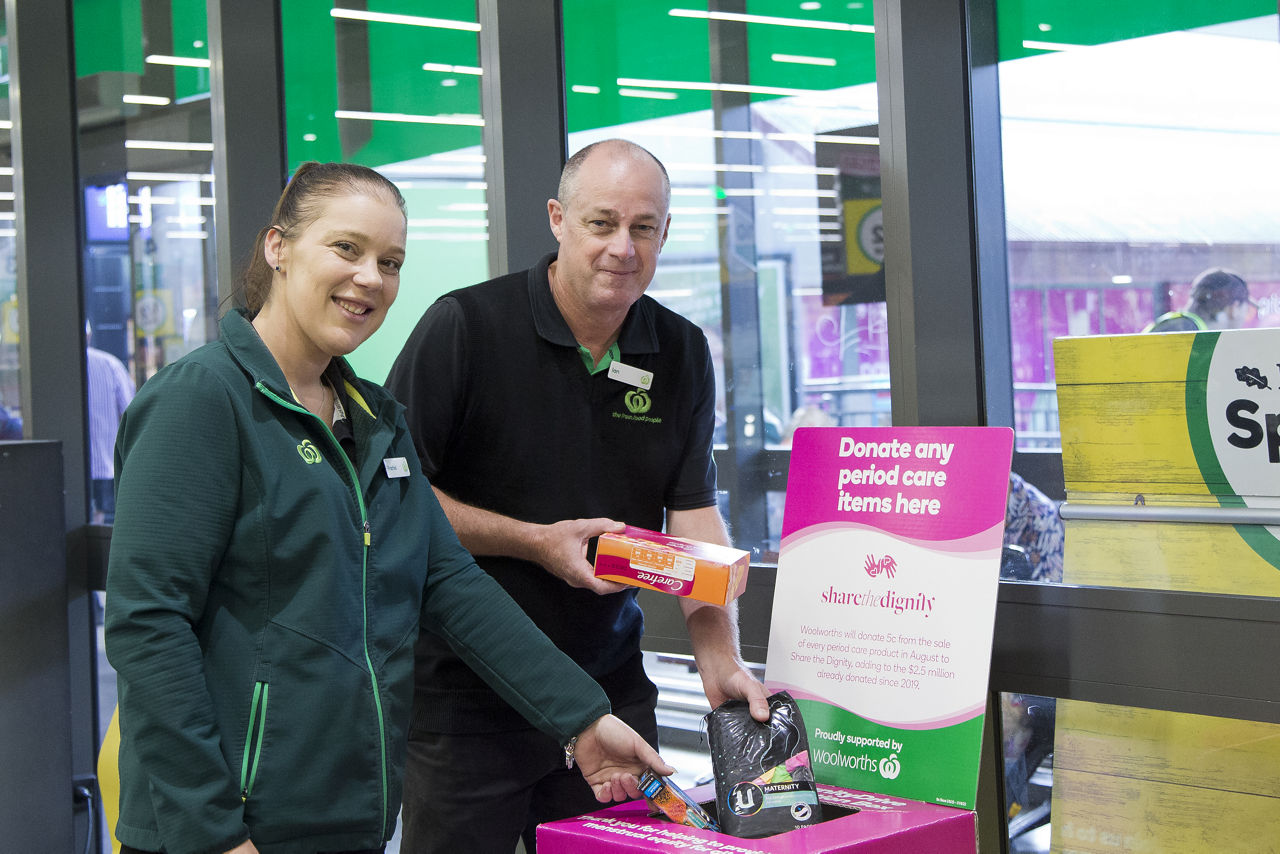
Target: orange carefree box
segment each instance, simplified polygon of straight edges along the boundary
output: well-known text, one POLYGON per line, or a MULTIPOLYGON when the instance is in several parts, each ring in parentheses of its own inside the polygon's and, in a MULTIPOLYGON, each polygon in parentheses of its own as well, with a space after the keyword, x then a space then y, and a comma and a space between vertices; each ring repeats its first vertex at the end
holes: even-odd
POLYGON ((594 555, 595 576, 599 578, 725 606, 739 596, 745 588, 749 564, 749 552, 723 546, 668 535, 645 529, 629 526, 617 534, 607 533, 599 536, 594 555))

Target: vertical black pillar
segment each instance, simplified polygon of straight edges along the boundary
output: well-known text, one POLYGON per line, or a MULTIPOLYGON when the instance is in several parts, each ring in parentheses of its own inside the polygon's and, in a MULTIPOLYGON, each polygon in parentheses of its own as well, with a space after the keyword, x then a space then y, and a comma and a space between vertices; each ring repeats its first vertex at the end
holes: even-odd
MULTIPOLYGON (((765 425, 764 419, 754 197, 729 193, 724 201, 728 214, 720 219, 719 250, 727 441, 729 449, 719 473, 719 486, 730 494, 728 521, 734 542, 746 547, 749 543, 757 557, 768 534, 766 495, 763 482, 765 425)), ((711 97, 715 130, 734 133, 715 139, 716 163, 748 165, 759 161, 758 145, 737 135, 751 131, 750 94, 716 90, 711 97)), ((711 19, 709 26, 712 82, 744 85, 750 82, 746 23, 711 19)), ((752 188, 750 173, 728 171, 717 174, 725 190, 752 188)), ((744 0, 720 0, 711 4, 712 11, 746 13, 744 0)))
POLYGON ((4 831, 3 850, 17 852, 72 852, 89 831, 87 819, 73 819, 73 778, 70 653, 68 639, 67 583, 62 486, 62 452, 57 441, 0 442, 0 496, 20 496, 20 500, 5 500, 0 515, 0 793, 0 828, 4 831))
MULTIPOLYGON (((251 0, 206 0, 211 64, 211 115, 213 136, 214 210, 218 296, 220 302, 233 292, 236 275, 252 251, 258 231, 267 222, 286 179, 286 163, 282 105, 282 73, 278 4, 251 0)), ((209 312, 210 323, 216 323, 215 312, 209 312)), ((216 337, 216 329, 210 329, 210 339, 216 337)))
POLYGON ((479 0, 478 11, 482 85, 483 143, 489 226, 488 254, 491 277, 530 267, 554 245, 546 214, 546 201, 555 196, 560 172, 566 159, 565 98, 563 76, 563 54, 560 38, 561 9, 558 0, 523 0, 519 3, 479 0))

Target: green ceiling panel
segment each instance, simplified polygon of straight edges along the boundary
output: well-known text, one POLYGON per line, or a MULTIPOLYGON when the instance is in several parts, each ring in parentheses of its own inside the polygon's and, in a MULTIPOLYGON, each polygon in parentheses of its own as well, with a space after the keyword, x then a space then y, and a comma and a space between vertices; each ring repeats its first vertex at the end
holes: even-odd
MULTIPOLYGON (((171 10, 173 53, 177 56, 204 59, 209 59, 206 1, 202 0, 171 0, 171 10)), ((178 66, 173 69, 174 81, 174 98, 179 101, 208 94, 210 90, 209 68, 197 68, 178 66)))
POLYGON ((342 160, 343 156, 335 114, 338 104, 337 61, 335 51, 334 19, 329 14, 331 0, 281 0, 282 51, 286 148, 289 174, 303 161, 314 160, 325 162, 342 160))
POLYGON ((74 45, 77 77, 81 78, 104 72, 115 72, 140 74, 144 72, 142 13, 141 0, 75 0, 73 11, 74 45))
MULTIPOLYGON (((666 12, 674 4, 652 0, 625 0, 621 2, 598 2, 594 0, 563 0, 567 113, 570 132, 604 127, 710 109, 712 96, 707 91, 671 90, 677 97, 673 100, 618 96, 618 78, 711 83, 707 20, 671 17, 666 12), (599 87, 599 93, 573 92, 573 86, 599 87)), ((682 7, 706 12, 707 3, 680 3, 682 7)))
MULTIPOLYGON (((377 23, 368 23, 368 33, 371 110, 429 116, 456 116, 476 118, 480 116, 480 77, 474 74, 427 71, 422 67, 425 62, 478 68, 478 34, 472 31, 377 23), (455 85, 442 85, 449 80, 455 85)), ((355 156, 363 163, 388 163, 481 144, 482 131, 479 126, 422 124, 374 121, 372 138, 355 156)), ((436 0, 428 5, 418 0, 381 0, 375 5, 378 12, 427 16, 453 21, 475 23, 477 18, 474 0, 436 0)))

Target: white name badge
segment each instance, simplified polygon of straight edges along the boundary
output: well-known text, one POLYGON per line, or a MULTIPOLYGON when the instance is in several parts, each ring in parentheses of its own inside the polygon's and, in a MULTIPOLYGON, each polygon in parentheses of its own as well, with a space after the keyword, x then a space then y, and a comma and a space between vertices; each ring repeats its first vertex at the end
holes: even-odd
POLYGON ((646 390, 651 388, 653 377, 653 373, 613 360, 610 365, 608 373, 610 378, 646 390))
POLYGON ((396 458, 384 458, 383 464, 388 477, 393 479, 407 477, 410 473, 406 458, 402 457, 396 458))

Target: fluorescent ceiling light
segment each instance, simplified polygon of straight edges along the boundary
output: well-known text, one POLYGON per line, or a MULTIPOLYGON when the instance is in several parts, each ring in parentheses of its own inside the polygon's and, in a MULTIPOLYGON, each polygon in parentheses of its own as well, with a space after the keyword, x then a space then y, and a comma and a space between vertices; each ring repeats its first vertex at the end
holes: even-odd
POLYGON ((818 207, 810 208, 772 208, 771 213, 775 215, 786 216, 836 216, 840 213, 837 210, 818 207))
POLYGON ((0 129, 12 129, 13 124, 11 120, 0 120, 0 129))
POLYGON ((601 90, 598 86, 580 84, 571 86, 571 91, 576 93, 591 94, 599 94, 601 90))
POLYGON ((725 197, 759 197, 764 194, 764 190, 756 188, 727 188, 722 191, 725 197))
POLYGON ((837 192, 833 189, 825 190, 800 188, 802 189, 774 189, 770 190, 770 195, 777 197, 786 197, 829 198, 833 199, 837 198, 837 192))
POLYGON ((128 196, 126 200, 129 204, 172 205, 177 203, 177 199, 174 197, 146 195, 148 196, 128 196))
POLYGON ((717 171, 730 172, 762 173, 765 169, 760 165, 698 163, 666 163, 667 171, 684 171, 713 169, 717 171))
MULTIPOLYGON (((855 137, 840 135, 820 134, 812 137, 814 141, 832 144, 873 145, 879 146, 879 137, 855 137)), ((781 138, 786 135, 778 134, 776 135, 770 135, 770 138, 781 138)))
POLYGON ((1023 40, 1022 45, 1025 49, 1052 51, 1062 51, 1087 47, 1087 45, 1054 42, 1034 40, 1023 40))
POLYGON ((132 140, 126 139, 124 144, 127 149, 165 150, 182 151, 213 151, 213 143, 164 141, 156 140, 132 140))
POLYGON ((617 85, 622 86, 703 91, 717 91, 787 96, 805 96, 826 94, 818 90, 800 89, 789 87, 754 86, 742 84, 711 83, 633 78, 617 78, 617 85))
POLYGON ((479 202, 481 203, 453 203, 446 205, 440 209, 454 212, 484 212, 488 210, 488 203, 479 202))
POLYGON ((126 173, 126 179, 132 181, 184 182, 204 181, 212 183, 214 179, 213 174, 131 171, 126 173))
POLYGON ((1134 281, 1131 275, 1116 275, 1112 277, 1112 284, 1123 285, 1131 284, 1134 281))
POLYGON ((481 67, 453 65, 438 63, 427 62, 422 65, 423 71, 433 71, 447 73, 453 73, 480 76, 483 72, 481 67))
POLYGON ((867 33, 875 33, 874 27, 869 25, 861 25, 827 21, 798 19, 782 17, 754 15, 724 12, 711 12, 688 9, 673 9, 669 10, 669 16, 678 17, 730 21, 745 23, 762 24, 815 29, 867 33))
POLYGON ((449 116, 438 115, 434 116, 392 113, 340 110, 336 110, 334 114, 335 118, 344 119, 379 121, 391 121, 395 122, 452 125, 483 127, 484 122, 481 116, 461 114, 449 116))
POLYGON ((654 90, 647 90, 627 88, 618 88, 618 96, 666 100, 673 100, 678 98, 677 94, 673 92, 654 90))
POLYGON ((0 237, 16 237, 17 233, 16 229, 0 229, 0 237))
POLYGON ((431 233, 409 232, 408 240, 447 241, 451 243, 464 242, 483 242, 488 240, 488 233, 431 233))
POLYGON ((821 66, 834 66, 837 64, 834 58, 784 54, 778 53, 773 53, 770 58, 775 62, 801 64, 821 66))
POLYGON ((165 237, 171 239, 195 239, 202 240, 207 239, 208 235, 206 231, 200 230, 173 230, 165 232, 165 237))
POLYGON ((672 216, 679 215, 691 216, 708 215, 727 215, 729 211, 728 206, 717 206, 713 207, 672 207, 669 212, 672 216))
POLYGON ((0 167, 0 176, 12 176, 14 173, 14 167, 11 166, 7 167, 0 167))
POLYGON ((797 165, 795 166, 773 166, 769 167, 768 171, 776 174, 794 174, 835 176, 839 174, 839 169, 828 167, 819 167, 801 166, 797 165))
POLYGON ((15 201, 15 192, 0 192, 0 201, 15 201))
POLYGON ((122 101, 125 103, 143 105, 165 106, 171 103, 171 99, 166 97, 145 95, 129 94, 122 95, 122 101))
POLYGON ((408 219, 408 226, 415 228, 438 227, 463 227, 474 228, 478 226, 488 226, 488 220, 484 218, 426 218, 418 219, 408 219))
POLYGON ((361 10, 333 8, 329 11, 332 17, 370 22, 397 24, 479 32, 481 28, 478 23, 465 22, 417 16, 373 12, 361 10))
POLYGON ((208 59, 153 54, 146 57, 145 62, 153 64, 201 68, 209 68, 212 62, 208 59))
POLYGON ((16 221, 16 212, 9 211, 7 212, 0 212, 0 221, 16 221))

